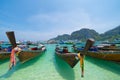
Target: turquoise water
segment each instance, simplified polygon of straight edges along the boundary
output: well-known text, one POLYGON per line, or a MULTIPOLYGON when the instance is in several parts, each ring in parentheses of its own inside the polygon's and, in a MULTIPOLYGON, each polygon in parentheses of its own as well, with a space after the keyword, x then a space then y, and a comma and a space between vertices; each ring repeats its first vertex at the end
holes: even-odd
POLYGON ((55 57, 54 51, 55 45, 53 44, 48 44, 50 45, 46 45, 47 49, 47 51, 42 55, 23 64, 17 62, 17 64, 12 70, 8 71, 9 61, 10 60, 0 61, 0 80, 120 80, 120 64, 115 63, 107 61, 96 59, 89 57, 85 57, 85 74, 84 78, 81 78, 80 66, 79 62, 72 70, 68 64, 56 56, 55 57))

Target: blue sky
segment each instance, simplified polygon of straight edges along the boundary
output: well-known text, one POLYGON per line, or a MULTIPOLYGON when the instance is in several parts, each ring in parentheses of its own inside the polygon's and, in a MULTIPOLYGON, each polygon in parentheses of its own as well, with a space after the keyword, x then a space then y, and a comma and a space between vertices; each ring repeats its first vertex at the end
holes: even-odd
POLYGON ((15 31, 15 33, 17 40, 47 40, 51 38, 55 37, 58 35, 67 34, 65 33, 70 34, 74 31, 79 30, 82 28, 88 28, 93 29, 100 33, 104 33, 104 32, 114 28, 120 25, 120 0, 0 0, 0 40, 7 40, 7 38, 5 34, 6 31, 15 31))

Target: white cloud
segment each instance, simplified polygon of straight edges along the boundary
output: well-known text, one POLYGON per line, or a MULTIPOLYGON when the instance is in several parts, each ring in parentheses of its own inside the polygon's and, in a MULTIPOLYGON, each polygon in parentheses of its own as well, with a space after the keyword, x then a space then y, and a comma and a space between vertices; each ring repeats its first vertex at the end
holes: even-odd
POLYGON ((29 18, 28 17, 28 22, 33 24, 37 24, 37 25, 46 27, 46 29, 52 28, 52 31, 56 31, 57 33, 55 34, 60 33, 70 33, 74 31, 82 28, 82 26, 86 27, 87 28, 89 27, 87 26, 87 27, 83 25, 86 25, 90 25, 92 23, 91 20, 91 19, 88 13, 86 13, 83 9, 81 10, 76 10, 65 12, 57 12, 44 14, 40 14, 34 15, 29 18))

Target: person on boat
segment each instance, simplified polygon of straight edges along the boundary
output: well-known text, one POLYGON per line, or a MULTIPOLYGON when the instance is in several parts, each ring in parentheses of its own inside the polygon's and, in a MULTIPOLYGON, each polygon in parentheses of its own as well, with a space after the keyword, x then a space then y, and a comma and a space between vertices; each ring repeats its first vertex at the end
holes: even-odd
POLYGON ((68 53, 68 49, 65 45, 65 47, 63 47, 63 53, 68 53))
POLYGON ((81 73, 81 77, 84 77, 84 54, 80 53, 77 54, 79 55, 77 55, 80 60, 81 73))
POLYGON ((17 47, 13 48, 11 52, 10 59, 9 70, 14 66, 16 65, 15 53, 19 53, 21 51, 21 47, 20 49, 17 45, 17 47))

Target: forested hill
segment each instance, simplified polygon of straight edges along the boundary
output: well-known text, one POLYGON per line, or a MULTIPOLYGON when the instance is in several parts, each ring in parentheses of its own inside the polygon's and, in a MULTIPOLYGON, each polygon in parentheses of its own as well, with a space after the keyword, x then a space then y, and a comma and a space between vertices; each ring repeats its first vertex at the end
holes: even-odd
POLYGON ((69 34, 58 35, 56 38, 52 38, 52 40, 79 40, 83 41, 89 38, 94 38, 96 40, 113 40, 117 38, 120 38, 120 26, 117 26, 117 27, 102 34, 100 34, 94 30, 93 29, 89 29, 85 28, 72 32, 69 36, 69 34))
POLYGON ((104 33, 105 34, 100 34, 102 40, 110 40, 111 41, 115 39, 120 38, 120 24, 119 26, 104 33))

